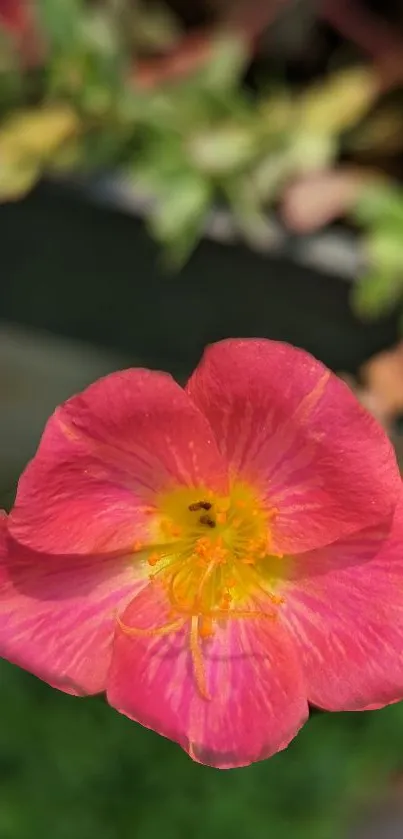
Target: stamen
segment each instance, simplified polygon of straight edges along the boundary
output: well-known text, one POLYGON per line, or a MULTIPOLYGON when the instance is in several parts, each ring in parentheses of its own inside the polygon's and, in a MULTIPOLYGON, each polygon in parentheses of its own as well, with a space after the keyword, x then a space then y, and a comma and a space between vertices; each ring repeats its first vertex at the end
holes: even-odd
POLYGON ((176 538, 182 535, 182 528, 170 520, 168 519, 163 519, 160 524, 161 532, 167 537, 176 538))
POLYGON ((160 627, 152 628, 143 628, 128 626, 123 623, 118 616, 117 622, 121 630, 126 634, 130 636, 139 636, 143 635, 148 636, 162 636, 177 631, 184 626, 185 622, 183 618, 166 624, 160 627))
MULTIPOLYGON (((169 583, 169 587, 168 594, 170 601, 171 605, 180 613, 187 615, 194 615, 194 609, 187 606, 186 600, 180 600, 177 595, 175 591, 175 584, 182 569, 180 567, 172 576, 169 583)), ((195 605, 192 602, 191 606, 195 605)))
POLYGON ((257 610, 245 610, 227 609, 223 610, 215 609, 210 612, 203 613, 203 617, 209 617, 215 619, 257 619, 263 618, 276 621, 277 615, 273 613, 271 614, 257 610))
POLYGON ((233 598, 231 596, 228 592, 224 593, 221 599, 220 607, 223 611, 224 610, 228 611, 231 604, 233 598))
POLYGON ((203 538, 198 539, 195 546, 195 552, 198 556, 203 557, 205 556, 211 545, 210 539, 206 537, 201 537, 203 538))
POLYGON ((203 592, 203 589, 214 571, 216 566, 214 559, 209 563, 206 569, 205 573, 203 574, 198 587, 196 596, 195 601, 196 604, 201 604, 203 592))
POLYGON ((209 702, 211 700, 211 696, 207 690, 206 675, 202 651, 200 646, 199 633, 199 618, 194 616, 193 616, 191 621, 190 640, 190 646, 196 682, 200 695, 209 702))
MULTIPOLYGON (((191 501, 187 489, 177 489, 162 507, 159 520, 161 543, 150 545, 147 550, 150 579, 157 578, 171 610, 167 615, 167 623, 163 626, 146 629, 127 627, 119 620, 122 631, 134 636, 163 636, 185 628, 197 689, 204 699, 210 700, 204 655, 205 646, 221 624, 233 620, 275 620, 278 616, 278 607, 285 599, 271 592, 270 561, 266 567, 266 560, 272 559, 270 524, 279 511, 274 508, 268 509, 267 498, 261 506, 259 498, 248 486, 235 481, 227 498, 217 497, 211 490, 198 488, 200 500, 191 501), (188 512, 196 514, 194 518, 188 512)), ((136 543, 136 549, 144 550, 146 546, 136 543)), ((278 574, 273 573, 273 584, 278 574)))
POLYGON ((280 595, 276 595, 262 586, 260 582, 259 577, 255 569, 251 569, 251 572, 253 575, 254 580, 253 587, 261 591, 264 595, 270 599, 273 604, 277 605, 281 605, 285 602, 285 598, 280 595))

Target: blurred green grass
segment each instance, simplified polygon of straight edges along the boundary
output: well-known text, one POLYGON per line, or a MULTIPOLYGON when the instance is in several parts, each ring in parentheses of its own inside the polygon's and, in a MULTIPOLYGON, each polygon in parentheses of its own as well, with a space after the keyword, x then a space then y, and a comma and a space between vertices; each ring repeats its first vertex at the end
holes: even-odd
POLYGON ((102 697, 77 699, 58 692, 6 662, 1 662, 0 729, 0 839, 28 839, 39 836, 55 839, 136 839, 204 837, 223 839, 252 836, 256 839, 332 839, 343 836, 345 823, 356 802, 384 784, 390 774, 400 770, 403 758, 403 704, 367 714, 315 714, 288 750, 267 761, 247 768, 224 772, 194 764, 179 747, 123 717, 107 706, 102 697))

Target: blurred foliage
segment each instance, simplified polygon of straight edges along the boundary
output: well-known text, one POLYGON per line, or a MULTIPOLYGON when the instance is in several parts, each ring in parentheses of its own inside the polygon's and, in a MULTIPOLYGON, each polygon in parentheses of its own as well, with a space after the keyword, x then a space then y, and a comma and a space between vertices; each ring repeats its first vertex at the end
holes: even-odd
POLYGON ((358 312, 363 316, 368 318, 375 317, 394 309, 403 295, 403 188, 380 180, 363 189, 354 211, 354 218, 365 231, 364 245, 370 269, 364 273, 360 281, 353 290, 353 302, 358 312))
MULTIPOLYGON (((267 236, 266 208, 277 204, 290 181, 337 166, 342 154, 397 153, 402 147, 395 141, 403 122, 400 105, 383 104, 375 68, 356 66, 342 68, 301 90, 287 87, 278 79, 255 94, 242 83, 252 58, 245 38, 220 31, 202 39, 202 61, 198 61, 199 41, 184 56, 182 27, 165 4, 126 0, 37 0, 34 14, 24 22, 29 34, 14 31, 0 22, 0 201, 16 200, 27 192, 41 175, 92 174, 119 169, 136 191, 151 199, 148 220, 151 233, 163 244, 174 266, 179 267, 198 243, 213 205, 229 205, 240 233, 254 246, 267 236), (168 75, 160 59, 170 55, 186 72, 168 75)), ((351 215, 362 229, 368 269, 353 295, 354 306, 364 316, 373 316, 395 305, 401 294, 403 249, 399 242, 403 200, 396 186, 375 185, 368 205, 366 188, 351 215)))
POLYGON ((3 839, 30 839, 36 835, 56 839, 133 839, 161 839, 184 839, 188 837, 218 839, 268 839, 341 839, 345 824, 357 806, 378 794, 389 777, 402 770, 403 738, 403 704, 370 714, 315 714, 287 751, 259 764, 235 771, 221 772, 193 763, 175 744, 117 714, 100 698, 81 700, 60 693, 3 661, 0 670, 2 684, 1 707, 3 722, 0 733, 0 834, 3 839))
POLYGON ((37 63, 25 65, 14 37, 7 40, 7 57, 0 64, 0 199, 9 200, 23 194, 43 172, 73 169, 84 172, 119 167, 134 184, 156 198, 150 217, 151 232, 167 247, 176 263, 186 258, 199 238, 213 202, 228 202, 245 237, 254 239, 254 230, 263 224, 266 205, 276 200, 286 180, 336 160, 341 135, 352 127, 377 97, 376 81, 370 70, 357 67, 342 71, 300 95, 280 88, 254 96, 241 84, 250 56, 241 38, 220 33, 210 41, 207 60, 176 82, 160 80, 158 86, 141 84, 141 57, 174 48, 181 34, 177 23, 164 7, 138 3, 131 6, 127 0, 90 4, 82 0, 38 0, 35 28, 40 46, 37 63))

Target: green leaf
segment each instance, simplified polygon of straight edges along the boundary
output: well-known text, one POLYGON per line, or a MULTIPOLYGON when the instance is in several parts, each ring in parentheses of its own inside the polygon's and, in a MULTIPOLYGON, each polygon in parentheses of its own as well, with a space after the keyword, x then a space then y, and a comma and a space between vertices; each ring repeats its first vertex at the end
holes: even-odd
POLYGON ((149 132, 140 152, 136 152, 135 161, 131 170, 131 174, 134 181, 140 184, 152 193, 173 194, 180 188, 182 183, 190 176, 191 179, 198 176, 188 169, 184 160, 183 151, 180 141, 176 135, 165 133, 149 132))
POLYGON ((148 8, 140 9, 134 17, 133 26, 133 39, 135 44, 152 52, 174 47, 178 41, 181 35, 181 30, 178 22, 174 16, 166 5, 157 3, 148 8))
POLYGON ((374 231, 368 239, 366 245, 366 251, 371 265, 379 268, 389 273, 403 274, 403 238, 387 228, 380 227, 374 231))
POLYGON ((14 112, 0 125, 0 163, 6 160, 15 161, 16 165, 26 159, 30 161, 46 161, 61 147, 64 142, 76 136, 80 130, 80 121, 74 110, 68 105, 49 104, 40 108, 32 108, 14 112))
POLYGON ((254 248, 259 249, 265 246, 272 235, 272 228, 263 209, 261 197, 255 186, 253 178, 249 176, 245 176, 242 178, 237 178, 227 182, 225 185, 225 192, 230 203, 231 209, 237 225, 245 240, 254 248))
POLYGON ((0 156, 0 203, 5 202, 18 200, 26 195, 31 189, 39 177, 40 172, 39 165, 33 162, 27 162, 21 163, 17 166, 1 160, 0 156))
POLYGON ((256 194, 262 203, 273 200, 278 195, 279 191, 290 176, 290 168, 292 165, 292 161, 287 153, 287 148, 282 152, 272 151, 262 158, 258 160, 251 173, 251 177, 256 194))
POLYGON ((355 309, 362 317, 371 318, 392 310, 403 293, 403 241, 393 235, 387 230, 376 230, 369 239, 366 246, 366 252, 369 259, 370 266, 368 275, 363 277, 354 288, 352 294, 352 302, 355 309))
POLYGON ((224 34, 217 37, 213 43, 211 55, 202 72, 200 79, 202 86, 211 90, 218 91, 230 90, 238 86, 240 80, 245 70, 249 57, 248 51, 244 40, 234 35, 224 34))
POLYGON ((394 184, 390 184, 385 181, 379 181, 363 188, 353 212, 353 216, 357 222, 363 225, 382 223, 383 226, 393 226, 400 227, 403 234, 403 191, 397 188, 394 184))
POLYGON ((353 287, 351 298, 353 307, 357 314, 366 319, 372 319, 393 310, 403 291, 403 271, 398 275, 391 272, 373 272, 369 274, 353 287))
POLYGON ((155 205, 149 216, 149 226, 153 235, 168 248, 171 258, 177 265, 185 260, 194 247, 202 231, 211 199, 211 190, 209 184, 195 175, 189 173, 177 178, 174 187, 168 187, 157 195, 155 205))
POLYGON ((186 144, 186 148, 191 164, 201 171, 212 176, 227 175, 245 166, 255 157, 257 149, 257 139, 254 135, 251 128, 229 124, 205 130, 191 136, 186 144))
POLYGON ((37 7, 36 12, 39 19, 39 25, 42 26, 45 32, 46 38, 50 45, 51 51, 73 52, 80 36, 80 24, 82 17, 84 6, 83 0, 37 0, 37 7))
POLYGON ((335 138, 330 135, 312 132, 298 131, 290 143, 290 147, 288 153, 288 157, 290 168, 294 173, 303 174, 307 173, 328 167, 337 156, 337 142, 335 138))

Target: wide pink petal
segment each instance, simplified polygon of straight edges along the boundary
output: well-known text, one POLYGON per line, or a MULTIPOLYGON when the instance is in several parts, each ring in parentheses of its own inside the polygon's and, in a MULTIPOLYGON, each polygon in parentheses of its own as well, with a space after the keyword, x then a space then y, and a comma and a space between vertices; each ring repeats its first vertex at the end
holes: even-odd
MULTIPOLYGON (((110 704, 129 717, 177 742, 198 762, 221 768, 243 766, 267 757, 286 747, 307 718, 307 705, 301 673, 292 647, 278 620, 260 619, 234 620, 219 627, 212 638, 203 642, 203 664, 205 672, 205 687, 211 698, 203 698, 195 676, 195 664, 190 652, 190 625, 164 636, 130 635, 118 628, 108 683, 107 695, 110 704)), ((150 586, 131 603, 122 618, 125 625, 140 628, 161 626, 169 619, 164 594, 154 586, 150 586)))
POLYGON ((283 617, 292 633, 305 674, 309 701, 315 705, 331 710, 364 710, 368 707, 379 707, 403 698, 403 509, 399 507, 391 533, 387 539, 387 526, 376 526, 333 545, 295 558, 282 592, 285 599, 283 617))
POLYGON ((225 489, 226 471, 207 421, 182 389, 166 374, 144 370, 127 370, 107 376, 61 406, 49 420, 37 453, 20 479, 15 506, 10 518, 10 531, 16 539, 35 550, 53 553, 93 553, 130 550, 135 542, 150 541, 150 514, 157 493, 172 486, 208 484, 212 489, 225 489))
POLYGON ((327 544, 388 515, 393 508, 401 483, 392 446, 380 426, 358 402, 347 386, 308 353, 282 343, 260 340, 228 340, 210 347, 187 385, 187 392, 206 416, 214 432, 222 455, 229 462, 232 474, 250 482, 257 487, 268 505, 279 510, 273 522, 272 550, 281 553, 297 553, 327 544))
POLYGON ((148 578, 140 562, 122 558, 84 557, 67 558, 38 555, 18 545, 7 537, 5 517, 0 520, 0 656, 9 660, 63 691, 75 694, 92 694, 105 690, 107 672, 110 664, 116 616, 123 610, 134 594, 147 584, 148 578))

